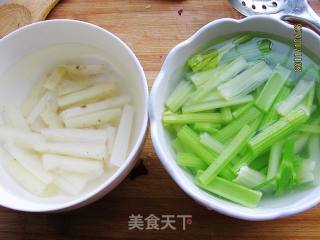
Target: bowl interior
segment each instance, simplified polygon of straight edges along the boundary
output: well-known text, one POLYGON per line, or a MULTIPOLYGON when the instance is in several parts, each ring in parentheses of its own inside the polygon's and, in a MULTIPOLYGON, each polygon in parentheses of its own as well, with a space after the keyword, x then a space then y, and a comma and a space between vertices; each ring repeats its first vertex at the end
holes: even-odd
POLYGON ((0 204, 17 209, 31 211, 44 211, 64 208, 84 201, 102 191, 110 191, 126 174, 133 165, 135 157, 140 147, 145 132, 147 119, 147 88, 144 74, 140 65, 131 50, 113 35, 91 24, 74 21, 57 20, 38 23, 19 30, 0 41, 0 110, 4 104, 13 104, 20 105, 24 100, 35 82, 39 80, 46 73, 57 66, 66 63, 106 63, 108 67, 106 79, 111 80, 115 79, 120 86, 119 89, 133 96, 133 104, 135 108, 135 117, 130 149, 131 153, 121 168, 109 170, 102 178, 90 184, 86 191, 75 197, 69 197, 62 195, 46 198, 39 198, 27 192, 15 183, 0 164, 0 204))
MULTIPOLYGON (((151 93, 151 113, 152 139, 156 150, 162 162, 167 170, 177 183, 183 190, 197 201, 211 209, 213 209, 228 215, 244 219, 259 220, 269 219, 281 217, 299 212, 317 204, 320 200, 320 186, 314 188, 295 191, 280 197, 264 197, 260 205, 254 209, 250 209, 224 200, 206 193, 194 185, 192 176, 177 165, 175 153, 170 144, 170 138, 163 126, 161 122, 161 118, 164 107, 164 102, 180 80, 183 72, 183 66, 186 61, 197 49, 201 49, 209 42, 215 38, 231 34, 250 31, 267 33, 289 39, 293 39, 293 28, 286 24, 268 17, 254 17, 239 21, 229 19, 223 19, 215 21, 205 26, 189 39, 175 47, 170 53, 164 64, 162 69, 157 78, 151 93)), ((309 30, 303 33, 303 44, 309 49, 311 49, 316 56, 320 56, 319 38, 309 30)))

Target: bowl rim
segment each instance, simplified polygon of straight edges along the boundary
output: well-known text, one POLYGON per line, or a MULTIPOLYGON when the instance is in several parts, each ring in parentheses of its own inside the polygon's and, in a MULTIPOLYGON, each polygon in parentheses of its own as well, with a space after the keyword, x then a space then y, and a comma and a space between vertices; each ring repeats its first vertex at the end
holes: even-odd
POLYGON ((7 208, 19 211, 28 212, 57 212, 79 208, 89 204, 101 198, 111 191, 122 182, 129 172, 134 166, 137 156, 141 149, 144 142, 147 130, 148 124, 149 91, 146 77, 142 66, 137 57, 129 46, 115 34, 101 27, 94 24, 78 20, 66 19, 55 19, 51 20, 46 20, 33 23, 22 27, 12 32, 0 39, 0 44, 5 41, 9 41, 14 37, 27 31, 40 27, 45 27, 52 24, 70 24, 81 25, 84 27, 89 28, 93 31, 97 31, 103 33, 105 37, 111 38, 121 44, 121 47, 125 49, 129 57, 135 62, 143 90, 143 104, 144 102, 143 116, 141 129, 139 129, 137 140, 133 145, 129 154, 126 160, 121 167, 116 170, 112 175, 103 182, 82 196, 66 202, 55 204, 51 207, 46 207, 52 203, 47 203, 46 206, 42 206, 36 209, 28 209, 27 204, 20 206, 15 206, 15 204, 9 203, 3 203, 0 197, 0 205, 7 208))
MULTIPOLYGON (((206 207, 210 210, 214 210, 222 214, 239 219, 251 221, 259 221, 270 220, 287 217, 293 215, 303 212, 314 207, 320 203, 320 196, 314 199, 307 204, 297 207, 294 209, 288 209, 284 211, 279 210, 269 213, 263 213, 258 215, 254 213, 245 213, 237 212, 228 208, 227 204, 218 204, 215 199, 207 200, 203 197, 198 195, 188 188, 182 180, 182 178, 176 174, 171 161, 169 161, 161 145, 158 133, 157 132, 158 126, 155 107, 157 100, 157 95, 161 85, 162 79, 164 78, 166 69, 170 68, 169 63, 175 54, 181 49, 186 47, 198 39, 202 33, 222 23, 227 23, 240 24, 257 19, 260 19, 270 21, 289 29, 293 29, 293 26, 285 22, 267 15, 264 16, 260 15, 258 16, 252 16, 237 20, 232 18, 223 18, 215 20, 205 25, 195 32, 192 36, 175 46, 168 54, 162 66, 162 67, 153 84, 150 95, 149 108, 149 113, 152 143, 158 157, 166 170, 180 188, 190 197, 200 204, 206 207)), ((306 32, 320 41, 320 37, 312 31, 303 27, 303 32, 306 32)))

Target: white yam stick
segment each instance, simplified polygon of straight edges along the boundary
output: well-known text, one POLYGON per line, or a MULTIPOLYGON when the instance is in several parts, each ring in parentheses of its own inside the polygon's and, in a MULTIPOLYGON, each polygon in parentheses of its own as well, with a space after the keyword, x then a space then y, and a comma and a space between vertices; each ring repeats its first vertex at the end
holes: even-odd
POLYGON ((56 89, 59 85, 63 78, 66 72, 66 70, 62 67, 57 67, 48 78, 45 84, 44 85, 45 88, 49 90, 56 90, 56 89))
POLYGON ((113 165, 120 167, 127 157, 130 140, 131 136, 132 128, 133 123, 134 111, 133 107, 129 105, 125 105, 124 109, 123 110, 115 140, 112 151, 110 161, 113 165))
POLYGON ((16 159, 19 163, 33 175, 39 179, 39 180, 45 184, 48 184, 52 182, 52 176, 42 168, 41 161, 41 160, 38 156, 27 150, 20 148, 14 144, 12 143, 5 143, 4 148, 9 152, 12 157, 16 159))
POLYGON ((83 106, 70 108, 65 110, 60 113, 62 117, 62 118, 66 119, 75 117, 88 114, 95 112, 109 109, 114 108, 123 107, 124 104, 130 103, 131 99, 129 96, 119 96, 108 99, 95 103, 88 104, 83 106))
POLYGON ((33 175, 17 161, 13 159, 10 155, 6 153, 6 154, 1 157, 5 158, 3 160, 4 166, 7 171, 14 180, 21 186, 31 193, 35 194, 36 195, 42 195, 45 191, 47 187, 47 185, 42 182, 37 178, 33 175))
POLYGON ((116 128, 109 126, 107 129, 107 130, 109 133, 109 138, 107 140, 107 147, 109 152, 111 153, 112 151, 113 145, 115 140, 116 132, 116 128))
POLYGON ((46 78, 42 78, 41 80, 35 83, 30 94, 27 99, 26 99, 22 105, 22 111, 25 117, 27 117, 31 112, 34 107, 39 100, 44 94, 46 91, 46 90, 43 85, 46 81, 46 78))
POLYGON ((49 126, 49 128, 60 128, 64 127, 64 124, 62 120, 58 114, 55 113, 57 112, 52 111, 48 106, 42 113, 40 116, 41 118, 45 123, 45 124, 49 126))
POLYGON ((31 130, 37 133, 40 133, 41 129, 46 128, 48 127, 44 121, 39 117, 38 117, 35 122, 33 122, 30 126, 31 130))
POLYGON ((35 143, 36 144, 37 144, 45 141, 43 137, 40 134, 31 132, 26 130, 22 130, 14 128, 4 127, 0 127, 0 142, 4 143, 7 142, 13 142, 17 144, 22 145, 26 147, 33 148, 35 143))
POLYGON ((80 81, 76 82, 71 80, 64 80, 60 85, 57 90, 57 94, 59 97, 65 95, 72 93, 77 92, 86 88, 93 85, 95 83, 91 81, 80 81))
POLYGON ((76 173, 93 175, 100 176, 103 172, 103 163, 100 161, 78 158, 74 158, 65 156, 49 154, 44 154, 42 157, 44 170, 45 169, 49 171, 64 171, 76 173))
POLYGON ((51 98, 48 102, 47 107, 49 107, 52 111, 57 112, 58 112, 59 108, 57 101, 56 95, 55 97, 51 98))
POLYGON ((88 115, 85 115, 67 119, 64 119, 64 122, 67 128, 86 128, 95 127, 101 125, 102 125, 120 117, 121 113, 121 109, 119 108, 114 108, 116 109, 111 109, 103 111, 95 112, 88 115))
POLYGON ((93 86, 86 89, 81 90, 81 91, 69 94, 59 97, 58 98, 58 103, 59 107, 64 108, 70 107, 71 106, 75 104, 79 104, 81 103, 85 104, 93 100, 99 99, 103 98, 107 96, 115 90, 115 84, 98 84, 93 86))
POLYGON ((4 108, 4 119, 6 126, 7 126, 20 129, 29 130, 29 128, 25 118, 24 117, 20 109, 17 107, 13 105, 6 105, 4 108))
POLYGON ((35 145, 35 150, 42 153, 58 154, 65 155, 72 157, 88 158, 93 159, 100 160, 104 160, 107 153, 107 150, 104 144, 84 143, 62 143, 52 142, 48 142, 46 143, 42 143, 35 145))
POLYGON ((54 93, 49 91, 47 92, 46 92, 36 105, 34 107, 31 112, 27 118, 27 122, 30 124, 33 124, 43 111, 47 105, 49 101, 53 98, 54 98, 54 93))
POLYGON ((58 172, 57 174, 56 172, 56 177, 54 178, 54 182, 61 190, 67 194, 74 195, 78 194, 85 189, 85 188, 88 183, 88 182, 92 180, 92 176, 91 176, 84 174, 78 174, 67 172, 58 172))
POLYGON ((111 135, 112 133, 107 129, 68 129, 64 128, 56 129, 50 129, 46 128, 41 130, 41 135, 45 137, 48 141, 63 142, 68 143, 66 142, 92 143, 105 144, 111 135))
POLYGON ((104 72, 106 67, 105 66, 104 64, 99 64, 81 65, 76 64, 72 65, 67 65, 63 66, 67 69, 68 74, 76 76, 84 76, 95 75, 100 74, 104 72))

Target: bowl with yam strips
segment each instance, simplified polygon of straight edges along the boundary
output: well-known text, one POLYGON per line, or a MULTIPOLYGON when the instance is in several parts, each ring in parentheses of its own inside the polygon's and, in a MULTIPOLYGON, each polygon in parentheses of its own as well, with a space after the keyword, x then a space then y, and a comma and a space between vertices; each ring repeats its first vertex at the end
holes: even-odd
POLYGON ((102 197, 118 185, 127 175, 134 165, 145 136, 147 125, 148 90, 144 73, 140 63, 128 46, 113 34, 92 24, 70 20, 53 20, 33 24, 19 29, 0 40, 0 110, 0 185, 1 205, 15 210, 37 212, 63 211, 81 207, 102 197))

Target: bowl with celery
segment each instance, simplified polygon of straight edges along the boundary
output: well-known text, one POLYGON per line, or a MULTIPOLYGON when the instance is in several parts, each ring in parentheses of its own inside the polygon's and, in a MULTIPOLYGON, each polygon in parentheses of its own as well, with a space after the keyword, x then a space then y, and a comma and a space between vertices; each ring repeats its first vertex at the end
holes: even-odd
POLYGON ((238 21, 230 19, 217 20, 205 26, 190 38, 173 49, 169 54, 160 73, 157 78, 151 94, 151 127, 153 144, 160 159, 169 173, 181 188, 198 202, 207 207, 233 217, 250 220, 265 220, 283 217, 301 212, 314 206, 320 202, 320 74, 319 70, 320 42, 319 37, 307 29, 303 29, 303 41, 301 45, 293 45, 293 28, 289 25, 267 17, 258 16, 238 21))

